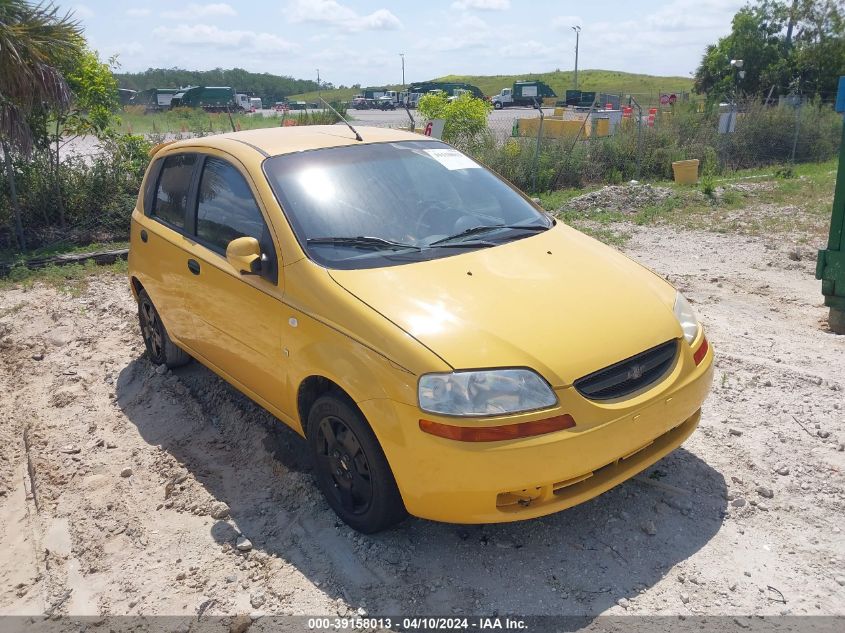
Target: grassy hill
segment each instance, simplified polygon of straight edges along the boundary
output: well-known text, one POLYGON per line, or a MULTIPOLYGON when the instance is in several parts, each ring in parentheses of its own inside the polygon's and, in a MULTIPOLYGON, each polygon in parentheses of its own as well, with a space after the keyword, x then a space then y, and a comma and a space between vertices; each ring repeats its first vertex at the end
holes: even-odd
MULTIPOLYGON (((635 96, 643 105, 656 102, 660 92, 674 92, 691 91, 693 82, 691 78, 679 77, 664 77, 605 70, 579 70, 579 88, 583 90, 635 96)), ((538 79, 548 83, 559 96, 563 96, 566 89, 571 89, 573 82, 573 71, 556 71, 544 73, 528 73, 517 75, 476 76, 472 75, 450 75, 438 78, 432 81, 456 81, 469 83, 476 86, 487 96, 497 94, 502 88, 511 86, 514 81, 522 79, 538 79)), ((324 99, 347 101, 358 91, 354 89, 323 91, 324 99)), ((316 91, 290 96, 291 100, 315 101, 317 97, 316 91)), ((401 89, 401 86, 393 85, 391 89, 401 89)))

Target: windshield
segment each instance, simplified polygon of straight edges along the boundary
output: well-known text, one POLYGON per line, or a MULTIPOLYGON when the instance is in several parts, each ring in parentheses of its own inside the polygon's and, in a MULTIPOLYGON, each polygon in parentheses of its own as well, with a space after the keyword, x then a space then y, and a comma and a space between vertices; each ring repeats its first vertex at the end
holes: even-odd
POLYGON ((504 242, 527 237, 551 227, 552 221, 509 185, 465 155, 443 143, 435 141, 407 141, 394 143, 368 144, 310 151, 273 157, 264 161, 264 171, 299 241, 311 259, 327 267, 348 269, 387 266, 451 256, 474 249, 494 247, 504 242))

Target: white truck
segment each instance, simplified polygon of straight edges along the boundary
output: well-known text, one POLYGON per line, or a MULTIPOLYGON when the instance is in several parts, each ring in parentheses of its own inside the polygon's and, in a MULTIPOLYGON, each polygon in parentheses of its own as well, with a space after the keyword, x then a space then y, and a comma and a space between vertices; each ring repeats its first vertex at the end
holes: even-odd
POLYGON ((544 98, 554 98, 558 97, 548 85, 541 81, 515 81, 512 88, 503 88, 498 95, 494 95, 491 99, 494 108, 498 110, 510 106, 529 106, 537 108, 542 103, 544 98))

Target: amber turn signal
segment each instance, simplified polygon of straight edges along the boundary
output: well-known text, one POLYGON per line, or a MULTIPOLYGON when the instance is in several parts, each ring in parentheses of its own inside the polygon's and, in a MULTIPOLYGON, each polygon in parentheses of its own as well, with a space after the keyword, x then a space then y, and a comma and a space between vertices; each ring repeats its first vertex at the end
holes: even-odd
POLYGON ((497 426, 477 427, 456 426, 423 419, 419 420, 419 426, 422 431, 437 436, 458 441, 471 442, 485 442, 500 441, 534 436, 549 433, 574 427, 576 423, 570 414, 563 414, 552 418, 497 426))

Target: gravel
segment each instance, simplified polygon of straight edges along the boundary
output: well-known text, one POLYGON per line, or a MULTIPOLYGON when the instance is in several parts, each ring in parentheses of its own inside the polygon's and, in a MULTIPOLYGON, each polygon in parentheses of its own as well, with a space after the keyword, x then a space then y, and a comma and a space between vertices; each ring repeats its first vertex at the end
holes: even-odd
POLYGON ((637 477, 586 503, 541 519, 506 524, 457 526, 412 519, 380 535, 359 536, 337 519, 315 488, 301 438, 197 363, 159 374, 146 358, 125 276, 96 275, 74 296, 41 284, 0 290, 0 305, 18 310, 0 313, 0 565, 0 614, 42 612, 57 596, 68 595, 57 614, 186 615, 185 631, 199 613, 230 618, 262 613, 325 616, 398 613, 595 615, 626 610, 637 614, 771 616, 787 609, 794 615, 845 615, 841 518, 845 490, 843 359, 845 339, 829 333, 812 257, 789 260, 788 249, 820 247, 786 240, 624 225, 631 235, 625 253, 667 277, 695 304, 716 354, 714 382, 697 431, 678 449, 637 477), (767 585, 784 592, 788 605, 773 600, 767 585), (138 475, 126 480, 112 475, 128 467, 138 475), (226 518, 214 519, 219 503, 231 508, 226 518), (258 593, 266 598, 259 612, 250 601, 258 593), (774 490, 771 500, 757 492, 758 486, 774 490), (81 447, 80 453, 61 453, 68 444, 81 447), (48 350, 41 362, 31 359, 41 349, 48 350))

